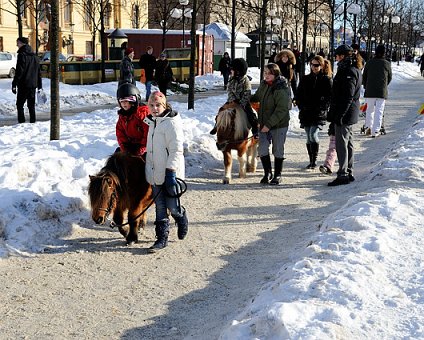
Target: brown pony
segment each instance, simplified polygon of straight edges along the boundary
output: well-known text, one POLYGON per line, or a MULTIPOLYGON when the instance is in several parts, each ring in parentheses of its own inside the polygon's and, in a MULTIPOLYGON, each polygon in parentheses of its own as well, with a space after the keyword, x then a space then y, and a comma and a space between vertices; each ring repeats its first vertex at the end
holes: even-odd
POLYGON ((91 215, 95 223, 102 225, 109 219, 109 215, 113 213, 113 222, 111 222, 111 226, 117 225, 120 232, 126 239, 126 244, 132 244, 138 242, 138 234, 140 225, 144 229, 147 219, 146 213, 141 214, 149 205, 152 201, 152 190, 145 178, 145 162, 142 158, 134 156, 121 152, 116 152, 108 158, 106 164, 97 175, 90 176, 90 182, 88 190, 92 212, 91 215), (127 216, 128 222, 123 225, 125 211, 128 211, 127 216))
POLYGON ((246 172, 255 172, 257 163, 256 159, 257 147, 257 140, 252 136, 246 114, 240 105, 229 103, 220 108, 216 119, 217 135, 217 148, 222 151, 224 156, 224 166, 225 172, 223 180, 223 184, 229 184, 231 181, 232 159, 231 150, 236 150, 237 152, 239 164, 239 178, 246 178, 246 172))

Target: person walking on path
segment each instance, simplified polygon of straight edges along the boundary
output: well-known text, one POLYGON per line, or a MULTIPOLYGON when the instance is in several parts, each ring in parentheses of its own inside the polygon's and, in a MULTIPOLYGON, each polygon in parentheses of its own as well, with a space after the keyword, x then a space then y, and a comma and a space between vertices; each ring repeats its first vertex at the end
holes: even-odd
POLYGON ((167 91, 169 84, 173 78, 173 72, 166 54, 165 53, 161 53, 160 58, 156 63, 155 80, 157 81, 160 92, 162 92, 165 96, 167 95, 167 91))
POLYGON ((135 85, 136 85, 136 81, 134 75, 134 67, 132 61, 134 57, 134 49, 132 48, 126 48, 124 54, 124 56, 121 61, 120 66, 120 78, 118 83, 118 87, 125 83, 129 83, 135 85))
POLYGON ((220 70, 222 77, 223 75, 224 83, 224 90, 227 90, 227 86, 230 74, 231 68, 231 59, 228 53, 229 52, 225 52, 219 63, 219 72, 220 70))
POLYGON ((272 63, 265 65, 263 79, 254 95, 251 98, 251 102, 259 102, 259 106, 258 117, 260 129, 259 134, 259 142, 258 153, 262 163, 264 171, 264 175, 260 182, 262 184, 280 185, 281 179, 281 174, 283 166, 284 154, 284 147, 288 130, 290 117, 289 110, 290 97, 288 84, 285 78, 281 76, 280 70, 277 64, 272 63), (272 142, 272 152, 274 156, 274 174, 272 177, 272 170, 269 149, 272 142))
POLYGON ((168 209, 177 224, 177 236, 181 241, 186 237, 188 230, 188 221, 186 209, 180 203, 179 185, 177 182, 177 177, 183 180, 185 171, 184 158, 184 151, 183 147, 184 139, 181 116, 168 105, 165 95, 158 91, 154 91, 150 97, 148 103, 150 115, 144 120, 149 126, 146 160, 146 179, 152 186, 156 210, 155 229, 157 241, 149 248, 149 252, 155 252, 167 246, 169 233, 169 224, 168 209))
POLYGON ((28 44, 28 38, 24 37, 19 37, 17 40, 18 53, 15 75, 12 84, 12 92, 17 95, 17 99, 16 103, 17 109, 18 123, 25 123, 24 106, 26 101, 30 117, 30 123, 36 123, 35 102, 35 97, 36 87, 40 91, 42 88, 41 71, 40 73, 39 59, 28 44))
POLYGON ((148 46, 146 50, 146 53, 141 56, 139 62, 140 68, 144 71, 145 75, 146 101, 147 102, 150 96, 151 92, 152 81, 154 80, 154 73, 156 66, 156 58, 153 54, 153 48, 152 46, 148 46))
POLYGON ((421 75, 424 77, 424 53, 423 53, 420 58, 419 62, 420 70, 421 75))
POLYGON ((363 72, 363 78, 362 83, 365 89, 364 98, 365 96, 366 111, 365 134, 374 137, 379 136, 382 125, 385 103, 388 96, 388 85, 390 84, 392 77, 391 63, 385 59, 385 45, 378 45, 376 49, 375 57, 366 63, 363 72))
POLYGON ((290 49, 284 49, 278 53, 275 58, 275 62, 279 67, 282 76, 286 78, 289 85, 294 98, 296 95, 297 85, 296 70, 295 72, 296 63, 296 59, 295 55, 290 49))
POLYGON ((326 123, 327 115, 331 100, 332 80, 332 73, 330 63, 322 57, 317 55, 310 61, 311 72, 303 77, 300 82, 296 93, 295 102, 299 109, 299 113, 300 127, 305 129, 307 139, 306 144, 309 157, 309 163, 306 168, 309 169, 315 169, 319 150, 319 132, 326 123))
POLYGON ((362 78, 361 67, 362 69, 361 59, 352 59, 353 49, 347 45, 340 45, 335 51, 335 56, 338 63, 338 69, 333 81, 331 104, 330 110, 328 116, 328 121, 335 123, 336 148, 339 167, 336 179, 328 184, 330 186, 344 185, 354 181, 353 173, 354 157, 353 134, 352 125, 358 122, 359 114, 359 101, 362 78))

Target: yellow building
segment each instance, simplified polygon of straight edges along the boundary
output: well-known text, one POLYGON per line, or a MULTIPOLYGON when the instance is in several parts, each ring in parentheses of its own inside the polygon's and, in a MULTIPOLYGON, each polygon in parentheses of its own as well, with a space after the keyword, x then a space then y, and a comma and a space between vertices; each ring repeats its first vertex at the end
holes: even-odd
MULTIPOLYGON (((66 0, 59 0, 60 52, 65 55, 91 55, 95 52, 96 59, 101 58, 100 37, 99 33, 102 16, 104 23, 105 29, 114 28, 144 28, 147 21, 147 0, 84 0, 80 1, 66 0), (93 48, 93 31, 96 39, 93 48)), ((49 38, 50 6, 50 0, 39 0, 38 8, 35 10, 35 0, 22 0, 22 20, 23 36, 28 37, 32 48, 36 49, 37 37, 39 44, 38 52, 48 51, 50 44, 49 38)), ((0 0, 0 51, 8 51, 13 52, 17 51, 16 42, 18 35, 18 24, 15 1, 0 0)))

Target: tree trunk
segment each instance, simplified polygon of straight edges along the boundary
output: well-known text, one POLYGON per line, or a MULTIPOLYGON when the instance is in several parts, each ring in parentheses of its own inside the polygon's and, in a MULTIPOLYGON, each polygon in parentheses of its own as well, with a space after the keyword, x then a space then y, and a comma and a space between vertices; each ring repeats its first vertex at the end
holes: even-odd
POLYGON ((59 140, 60 136, 60 123, 59 100, 59 0, 51 0, 51 17, 52 19, 50 23, 51 27, 50 33, 52 34, 50 39, 51 43, 51 58, 50 62, 51 82, 51 127, 50 140, 59 140))

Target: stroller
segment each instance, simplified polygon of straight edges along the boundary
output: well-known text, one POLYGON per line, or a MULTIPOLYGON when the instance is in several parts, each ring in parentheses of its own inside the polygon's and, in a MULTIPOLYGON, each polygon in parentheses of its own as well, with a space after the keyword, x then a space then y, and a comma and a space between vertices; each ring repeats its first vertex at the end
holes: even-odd
MULTIPOLYGON (((363 101, 361 101, 360 106, 360 112, 359 116, 364 118, 366 117, 367 103, 363 101)), ((384 125, 384 113, 382 119, 382 124, 380 130, 380 135, 386 135, 386 131, 384 125)), ((366 127, 365 123, 364 123, 360 130, 360 134, 365 134, 366 132, 366 127)))

